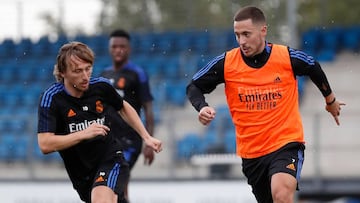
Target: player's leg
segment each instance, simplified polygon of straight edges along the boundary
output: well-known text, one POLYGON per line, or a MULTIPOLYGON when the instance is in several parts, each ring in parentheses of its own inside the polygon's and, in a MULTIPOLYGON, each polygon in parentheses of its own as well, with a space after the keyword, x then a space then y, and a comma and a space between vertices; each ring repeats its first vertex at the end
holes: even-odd
POLYGON ((296 191, 300 177, 302 166, 304 158, 304 145, 299 143, 290 143, 274 153, 274 157, 270 167, 271 185, 271 190, 272 196, 274 203, 293 203, 296 191))
POLYGON ((73 184, 74 187, 77 192, 78 193, 81 200, 87 203, 89 203, 91 202, 90 198, 92 186, 92 181, 86 180, 88 181, 81 180, 83 181, 74 181, 73 184))
MULTIPOLYGON (((124 154, 125 159, 129 165, 130 171, 130 175, 129 179, 125 184, 124 195, 126 200, 129 201, 128 189, 129 181, 131 177, 131 171, 135 165, 141 153, 142 149, 142 140, 136 139, 131 139, 127 138, 127 140, 123 140, 126 138, 123 138, 122 142, 124 146, 123 154, 124 154)), ((138 137, 140 136, 135 133, 133 133, 129 136, 138 137)))
POLYGON ((292 175, 285 173, 277 173, 272 176, 271 181, 271 190, 273 201, 275 203, 293 203, 296 189, 297 181, 292 175))
POLYGON ((106 203, 117 203, 118 196, 112 189, 107 186, 106 186, 101 185, 97 186, 92 189, 91 196, 92 203, 99 203, 97 202, 106 203))
MULTIPOLYGON (((128 146, 124 151, 125 158, 129 165, 130 171, 131 171, 137 161, 139 156, 141 153, 141 147, 135 146, 128 146)), ((126 200, 129 200, 128 190, 128 186, 130 178, 131 178, 131 173, 129 179, 125 184, 124 195, 126 200)))
POLYGON ((96 174, 94 179, 93 188, 91 194, 91 199, 92 203, 101 202, 107 202, 116 203, 124 199, 124 192, 126 184, 129 179, 129 167, 123 156, 122 152, 119 151, 118 153, 113 153, 109 155, 105 155, 104 157, 107 157, 101 164, 96 174))
POLYGON ((252 159, 242 159, 242 166, 243 172, 247 179, 248 183, 252 188, 252 192, 254 195, 258 203, 271 203, 272 201, 271 189, 270 184, 270 180, 268 174, 268 164, 269 166, 268 160, 265 155, 265 157, 256 158, 252 159))
MULTIPOLYGON (((138 141, 139 140, 131 140, 127 139, 127 144, 122 143, 124 148, 123 150, 123 154, 125 159, 129 165, 130 172, 132 170, 136 163, 141 153, 142 149, 142 144, 143 146, 142 140, 138 141)), ((132 136, 138 136, 140 135, 135 134, 132 134, 132 136)))

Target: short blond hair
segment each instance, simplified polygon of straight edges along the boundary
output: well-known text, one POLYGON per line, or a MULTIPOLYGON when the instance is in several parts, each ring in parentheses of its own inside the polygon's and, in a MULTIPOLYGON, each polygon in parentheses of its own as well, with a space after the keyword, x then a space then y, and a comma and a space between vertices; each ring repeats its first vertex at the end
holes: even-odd
POLYGON ((60 48, 56 59, 56 63, 54 67, 53 74, 57 82, 64 82, 64 78, 60 74, 63 73, 67 70, 67 68, 71 66, 71 59, 70 61, 71 56, 74 56, 84 61, 93 65, 95 57, 94 52, 85 44, 80 42, 74 41, 75 42, 70 42, 65 44, 60 48))

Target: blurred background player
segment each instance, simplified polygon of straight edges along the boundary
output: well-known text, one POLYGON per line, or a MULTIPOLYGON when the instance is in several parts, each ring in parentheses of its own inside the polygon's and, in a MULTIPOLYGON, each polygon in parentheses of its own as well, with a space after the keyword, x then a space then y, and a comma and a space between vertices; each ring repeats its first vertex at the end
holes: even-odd
MULTIPOLYGON (((153 97, 150 91, 150 87, 148 77, 142 68, 130 61, 131 46, 130 43, 131 38, 128 32, 121 29, 117 29, 110 34, 109 45, 109 51, 112 61, 112 66, 106 68, 101 74, 101 76, 108 78, 118 92, 137 112, 139 116, 143 108, 145 119, 145 126, 150 135, 153 135, 154 131, 154 116, 152 104, 153 97)), ((125 158, 128 162, 130 166, 130 170, 133 168, 141 152, 143 152, 144 158, 144 164, 151 165, 154 160, 154 152, 147 146, 142 147, 143 143, 141 137, 126 123, 123 120, 120 116, 116 115, 117 127, 121 128, 119 138, 124 145, 124 150, 125 158)), ((128 186, 125 189, 125 196, 128 200, 128 186)))

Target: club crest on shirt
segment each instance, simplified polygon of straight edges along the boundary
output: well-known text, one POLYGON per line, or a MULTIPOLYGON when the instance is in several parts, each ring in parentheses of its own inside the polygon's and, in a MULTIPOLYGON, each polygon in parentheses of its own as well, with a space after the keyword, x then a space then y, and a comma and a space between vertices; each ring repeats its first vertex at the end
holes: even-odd
POLYGON ((119 78, 119 80, 117 82, 117 84, 118 88, 123 89, 125 86, 126 81, 124 77, 123 77, 119 78))
POLYGON ((103 111, 103 103, 102 105, 101 101, 97 100, 99 101, 96 101, 96 110, 98 113, 102 113, 103 111))

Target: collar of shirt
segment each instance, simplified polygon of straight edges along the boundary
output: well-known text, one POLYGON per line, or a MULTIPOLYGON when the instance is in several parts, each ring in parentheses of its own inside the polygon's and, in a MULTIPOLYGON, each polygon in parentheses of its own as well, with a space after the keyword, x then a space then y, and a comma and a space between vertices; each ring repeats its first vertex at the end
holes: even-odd
POLYGON ((271 52, 272 44, 265 41, 266 45, 263 51, 260 53, 252 57, 248 57, 244 56, 242 52, 241 53, 242 56, 246 64, 251 67, 256 68, 261 68, 267 61, 269 57, 271 52))

